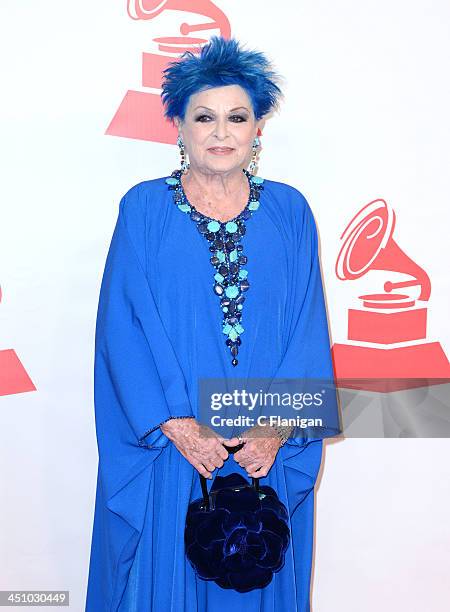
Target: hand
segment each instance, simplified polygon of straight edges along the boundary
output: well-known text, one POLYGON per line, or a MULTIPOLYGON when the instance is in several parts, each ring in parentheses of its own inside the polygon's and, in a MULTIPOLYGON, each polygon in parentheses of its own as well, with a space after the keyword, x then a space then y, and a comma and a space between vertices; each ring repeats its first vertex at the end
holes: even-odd
MULTIPOLYGON (((245 443, 241 449, 233 454, 234 460, 238 462, 241 467, 245 468, 249 476, 256 478, 263 477, 267 475, 274 461, 281 444, 281 439, 274 428, 268 425, 257 425, 245 431, 240 437, 245 443)), ((234 446, 235 439, 239 442, 238 437, 230 439, 233 444, 227 443, 234 446)))
POLYGON ((194 418, 172 418, 160 425, 160 429, 175 445, 181 453, 197 470, 201 474, 207 478, 212 478, 211 472, 217 467, 222 467, 229 454, 223 445, 225 443, 229 446, 235 446, 241 444, 237 438, 230 440, 222 437, 209 427, 200 423, 194 418))

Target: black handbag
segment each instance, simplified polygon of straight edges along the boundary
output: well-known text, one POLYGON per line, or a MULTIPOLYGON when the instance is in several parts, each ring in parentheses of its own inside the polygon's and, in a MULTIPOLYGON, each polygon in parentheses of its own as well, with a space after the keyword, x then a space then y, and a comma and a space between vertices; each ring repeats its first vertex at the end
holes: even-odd
MULTIPOLYGON (((288 512, 272 487, 259 485, 259 478, 252 478, 252 485, 240 474, 235 472, 225 476, 216 476, 208 493, 206 478, 199 473, 203 497, 190 503, 187 512, 184 538, 186 555, 197 576, 204 580, 212 580, 222 588, 245 592, 264 587, 270 583, 274 574, 283 567, 287 548, 291 537, 288 512)), ((225 447, 231 453, 238 452, 243 444, 235 447, 225 447)))

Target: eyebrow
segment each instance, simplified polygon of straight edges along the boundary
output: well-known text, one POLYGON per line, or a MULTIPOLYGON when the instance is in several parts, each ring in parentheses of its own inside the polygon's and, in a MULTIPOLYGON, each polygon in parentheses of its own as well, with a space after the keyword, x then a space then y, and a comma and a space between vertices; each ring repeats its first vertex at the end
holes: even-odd
MULTIPOLYGON (((237 107, 230 110, 229 112, 232 112, 241 109, 248 111, 249 110, 245 107, 241 106, 239 107, 237 107)), ((195 110, 202 108, 208 110, 212 112, 214 112, 213 109, 211 109, 207 107, 203 106, 199 106, 194 109, 195 110)))

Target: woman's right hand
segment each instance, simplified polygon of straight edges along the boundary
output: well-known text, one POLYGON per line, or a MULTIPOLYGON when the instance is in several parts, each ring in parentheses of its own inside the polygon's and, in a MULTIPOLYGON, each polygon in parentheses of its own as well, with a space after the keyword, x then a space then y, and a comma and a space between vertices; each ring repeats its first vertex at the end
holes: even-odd
POLYGON ((229 454, 223 445, 225 443, 229 446, 237 446, 241 442, 236 438, 226 439, 217 434, 214 430, 200 423, 194 418, 173 418, 161 424, 160 428, 165 435, 172 441, 181 453, 197 470, 201 474, 207 478, 212 478, 212 471, 217 467, 222 467, 229 454))

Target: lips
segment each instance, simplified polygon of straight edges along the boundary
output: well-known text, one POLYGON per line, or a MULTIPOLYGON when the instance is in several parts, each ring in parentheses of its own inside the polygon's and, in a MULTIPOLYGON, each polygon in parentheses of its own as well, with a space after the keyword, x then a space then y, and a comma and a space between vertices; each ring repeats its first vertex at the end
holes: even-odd
POLYGON ((233 151, 234 149, 230 147, 212 147, 208 149, 208 150, 214 153, 227 153, 233 151))

